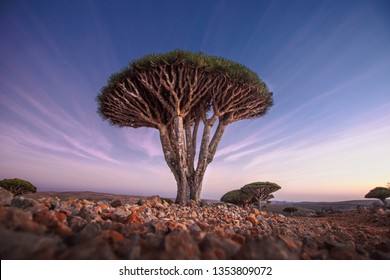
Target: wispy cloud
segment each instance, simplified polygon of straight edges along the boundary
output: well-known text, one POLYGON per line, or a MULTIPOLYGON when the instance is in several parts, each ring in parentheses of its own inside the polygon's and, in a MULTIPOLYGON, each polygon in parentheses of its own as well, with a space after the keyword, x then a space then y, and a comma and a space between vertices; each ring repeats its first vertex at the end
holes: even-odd
POLYGON ((139 128, 135 129, 129 129, 123 130, 123 135, 127 143, 127 145, 130 149, 142 152, 151 158, 164 156, 163 155, 161 144, 159 141, 158 131, 148 128, 139 128))
POLYGON ((76 119, 63 109, 47 96, 41 93, 39 101, 15 86, 11 86, 10 89, 13 93, 13 97, 10 95, 2 97, 1 102, 5 109, 6 109, 19 118, 19 122, 7 123, 5 119, 0 121, 4 134, 27 147, 43 149, 47 151, 58 152, 65 152, 77 156, 117 163, 119 162, 108 155, 111 148, 111 144, 100 132, 76 119), (23 103, 27 105, 22 106, 23 103))
POLYGON ((229 145, 218 150, 217 151, 215 157, 216 158, 224 156, 232 155, 231 154, 241 150, 256 143, 256 139, 255 135, 253 135, 249 137, 236 143, 229 145))

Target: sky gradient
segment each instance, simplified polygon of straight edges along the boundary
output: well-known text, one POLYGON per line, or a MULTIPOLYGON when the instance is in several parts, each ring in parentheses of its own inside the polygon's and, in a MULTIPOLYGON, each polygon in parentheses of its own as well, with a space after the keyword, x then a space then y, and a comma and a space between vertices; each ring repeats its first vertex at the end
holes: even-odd
POLYGON ((274 94, 274 105, 265 117, 237 122, 227 127, 214 160, 206 172, 201 198, 218 199, 226 192, 254 181, 273 181, 283 188, 275 194, 276 200, 304 201, 333 201, 362 198, 373 187, 386 185, 390 177, 390 1, 221 1, 19 1, 0 1, 0 179, 17 177, 30 181, 41 190, 72 190, 175 197, 176 183, 164 160, 157 130, 113 127, 98 117, 96 97, 110 75, 120 70, 133 60, 148 54, 180 49, 220 56, 243 64, 258 74, 274 94))

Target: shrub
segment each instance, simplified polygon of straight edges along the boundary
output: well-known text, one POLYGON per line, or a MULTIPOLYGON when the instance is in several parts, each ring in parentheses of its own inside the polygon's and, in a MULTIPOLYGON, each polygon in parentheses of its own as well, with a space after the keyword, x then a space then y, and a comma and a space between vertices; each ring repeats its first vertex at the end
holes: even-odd
POLYGON ((9 191, 14 195, 21 195, 27 193, 35 193, 37 189, 36 187, 29 182, 21 179, 15 178, 13 179, 4 179, 0 181, 0 187, 1 187, 9 191))
POLYGON ((221 202, 230 203, 235 204, 241 206, 246 206, 251 203, 251 197, 240 190, 233 190, 224 194, 221 198, 221 202))
POLYGON ((293 212, 294 213, 298 211, 299 210, 295 207, 287 207, 282 210, 282 211, 290 214, 291 217, 293 212))

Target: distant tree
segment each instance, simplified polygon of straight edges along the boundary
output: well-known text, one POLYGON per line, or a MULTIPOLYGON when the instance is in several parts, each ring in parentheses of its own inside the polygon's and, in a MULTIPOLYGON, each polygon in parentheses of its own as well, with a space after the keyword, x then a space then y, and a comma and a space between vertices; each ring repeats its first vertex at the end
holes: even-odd
POLYGON ((259 210, 260 208, 261 210, 261 202, 269 200, 271 197, 272 193, 282 188, 278 185, 274 183, 268 182, 254 182, 249 184, 248 184, 241 188, 241 191, 245 193, 250 196, 253 201, 257 202, 259 210))
POLYGON ((245 206, 251 203, 252 198, 250 196, 238 189, 239 190, 233 190, 226 193, 221 197, 221 202, 230 203, 242 206, 245 206))
POLYGON ((177 50, 163 54, 149 55, 130 63, 128 67, 111 76, 107 84, 101 91, 97 98, 99 106, 98 111, 103 119, 107 119, 111 124, 121 127, 147 127, 154 128, 159 131, 162 148, 165 159, 177 182, 177 191, 176 202, 183 204, 191 200, 199 201, 203 180, 207 166, 212 162, 223 133, 227 125, 240 120, 256 118, 265 115, 273 103, 272 94, 258 75, 242 65, 222 58, 184 51, 177 50), (203 128, 198 158, 196 158, 198 131, 203 128))
POLYGON ((365 195, 365 198, 376 198, 382 201, 382 202, 386 209, 388 206, 388 204, 386 198, 390 197, 390 188, 388 187, 377 187, 371 190, 370 191, 370 192, 365 195))
POLYGON ((282 211, 290 214, 291 217, 293 212, 294 213, 298 211, 299 210, 295 207, 287 207, 282 210, 282 211))
POLYGON ((15 178, 13 179, 4 179, 0 181, 0 187, 1 187, 9 191, 14 195, 21 195, 27 193, 35 193, 37 189, 36 187, 29 182, 21 179, 15 178))

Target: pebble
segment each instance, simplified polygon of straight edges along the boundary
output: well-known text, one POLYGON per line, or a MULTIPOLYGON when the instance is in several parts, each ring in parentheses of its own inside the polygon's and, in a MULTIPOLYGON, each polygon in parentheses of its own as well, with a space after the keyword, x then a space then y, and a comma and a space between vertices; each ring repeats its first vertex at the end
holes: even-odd
MULTIPOLYGON (((51 197, 42 197, 38 199, 10 196, 6 190, 0 189, 0 258, 5 259, 390 259, 390 237, 380 232, 374 227, 348 227, 326 222, 317 219, 289 217, 279 214, 270 213, 247 207, 242 208, 235 205, 190 202, 184 206, 169 203, 156 196, 131 205, 124 200, 100 201, 96 202, 86 199, 71 198, 64 200, 51 197)), ((388 213, 363 214, 372 216, 376 223, 388 223, 388 213)))
POLYGON ((0 205, 8 206, 11 205, 11 202, 13 198, 13 194, 7 190, 3 188, 0 187, 0 205))

